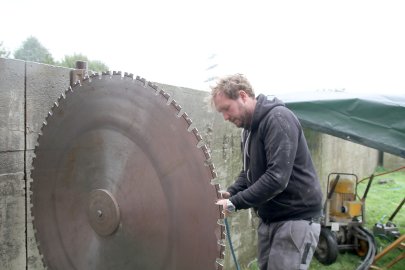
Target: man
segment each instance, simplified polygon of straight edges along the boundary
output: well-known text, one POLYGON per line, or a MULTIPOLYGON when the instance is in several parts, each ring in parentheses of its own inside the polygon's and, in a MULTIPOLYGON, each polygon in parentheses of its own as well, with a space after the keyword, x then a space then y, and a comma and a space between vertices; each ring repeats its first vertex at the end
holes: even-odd
POLYGON ((216 86, 212 87, 211 100, 217 111, 223 115, 224 119, 243 129, 242 135, 243 169, 235 181, 227 190, 222 192, 223 199, 218 200, 216 204, 222 205, 225 216, 236 210, 253 208, 260 218, 258 230, 258 262, 261 270, 284 270, 307 269, 318 241, 320 230, 319 218, 322 210, 322 193, 302 128, 296 116, 278 99, 268 100, 266 96, 260 95, 256 98, 253 90, 248 80, 241 73, 221 78, 216 86))

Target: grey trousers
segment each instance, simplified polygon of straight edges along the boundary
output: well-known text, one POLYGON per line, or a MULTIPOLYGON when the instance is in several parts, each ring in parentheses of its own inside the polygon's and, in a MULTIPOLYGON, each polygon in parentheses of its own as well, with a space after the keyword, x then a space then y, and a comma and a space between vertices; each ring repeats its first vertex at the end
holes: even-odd
POLYGON ((260 221, 258 229, 258 261, 260 270, 305 270, 308 268, 319 239, 320 229, 320 224, 304 220, 297 220, 293 221, 285 221, 266 224, 264 222, 260 221))

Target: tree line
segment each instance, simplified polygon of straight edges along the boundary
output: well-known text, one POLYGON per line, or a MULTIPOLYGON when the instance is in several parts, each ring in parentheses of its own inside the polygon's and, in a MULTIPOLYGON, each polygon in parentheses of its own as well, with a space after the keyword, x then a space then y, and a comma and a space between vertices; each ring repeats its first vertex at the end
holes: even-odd
MULTIPOLYGON (((13 54, 14 58, 16 59, 41 63, 61 66, 69 68, 75 68, 76 61, 87 61, 88 69, 93 71, 98 72, 104 71, 109 69, 107 65, 101 61, 95 60, 89 60, 88 57, 82 54, 65 55, 63 59, 60 61, 55 60, 49 51, 41 44, 37 38, 32 36, 24 40, 22 44, 13 54)), ((12 52, 6 50, 3 45, 3 41, 0 41, 0 57, 9 58, 12 52)))

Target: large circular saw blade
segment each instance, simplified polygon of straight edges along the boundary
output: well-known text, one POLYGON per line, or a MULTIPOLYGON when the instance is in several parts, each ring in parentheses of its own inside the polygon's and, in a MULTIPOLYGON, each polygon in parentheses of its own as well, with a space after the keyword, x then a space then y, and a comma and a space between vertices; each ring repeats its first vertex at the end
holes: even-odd
POLYGON ((218 186, 210 184, 215 175, 207 147, 201 143, 201 137, 179 105, 164 91, 140 78, 133 79, 132 75, 103 73, 86 78, 80 83, 69 89, 56 103, 43 125, 35 152, 32 174, 33 182, 31 195, 33 222, 40 251, 43 255, 44 264, 51 269, 140 269, 144 270, 171 269, 223 269, 220 264, 223 254, 223 228, 218 222, 221 218, 221 209, 213 204, 218 196, 218 186))

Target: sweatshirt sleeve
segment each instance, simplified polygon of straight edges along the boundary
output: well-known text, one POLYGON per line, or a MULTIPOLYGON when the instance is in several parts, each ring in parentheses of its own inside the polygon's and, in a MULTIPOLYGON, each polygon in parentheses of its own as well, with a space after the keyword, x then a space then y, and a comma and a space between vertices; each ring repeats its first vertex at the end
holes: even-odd
POLYGON ((266 170, 258 179, 255 183, 245 190, 234 195, 230 199, 237 209, 245 209, 258 206, 273 198, 284 190, 287 186, 291 175, 296 154, 301 130, 298 121, 292 113, 285 109, 275 109, 275 111, 268 114, 261 122, 258 131, 263 141, 264 149, 264 153, 266 161, 266 170))
POLYGON ((247 182, 246 174, 244 170, 242 170, 239 175, 238 177, 232 185, 227 188, 227 191, 233 196, 239 192, 245 190, 247 187, 247 182))

